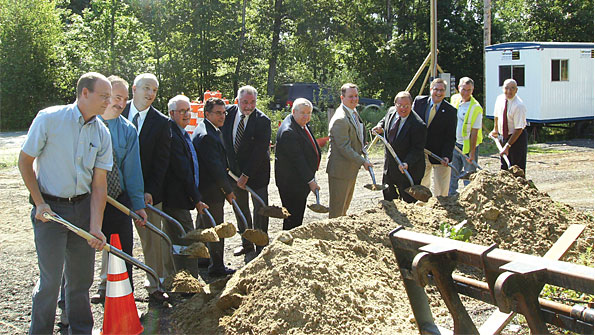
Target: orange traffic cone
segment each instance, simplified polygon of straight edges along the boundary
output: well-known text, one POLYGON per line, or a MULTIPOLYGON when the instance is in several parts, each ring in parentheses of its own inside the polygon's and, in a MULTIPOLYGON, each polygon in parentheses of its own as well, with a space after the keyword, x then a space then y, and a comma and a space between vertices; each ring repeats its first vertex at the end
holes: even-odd
MULTIPOLYGON (((108 267, 106 297, 105 301, 103 327, 102 334, 140 334, 144 329, 140 322, 125 263, 122 259, 110 253, 109 258, 108 267)), ((116 248, 121 249, 120 239, 118 234, 112 234, 110 244, 116 248)))

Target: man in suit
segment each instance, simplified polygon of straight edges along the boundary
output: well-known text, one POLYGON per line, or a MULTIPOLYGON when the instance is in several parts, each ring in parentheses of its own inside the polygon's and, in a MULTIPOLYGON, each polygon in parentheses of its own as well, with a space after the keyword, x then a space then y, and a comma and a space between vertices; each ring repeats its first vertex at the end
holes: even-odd
MULTIPOLYGON (((171 135, 170 125, 166 116, 151 106, 156 96, 159 84, 157 79, 153 74, 146 73, 136 76, 132 87, 133 97, 121 114, 135 125, 139 138, 141 165, 144 184, 144 198, 145 204, 150 204, 162 210, 163 190, 163 184, 170 157, 171 135)), ((162 278, 167 277, 174 270, 168 255, 170 251, 166 243, 157 235, 145 228, 136 228, 142 244, 145 263, 154 270, 162 278)), ((147 275, 146 287, 151 301, 161 302, 168 298, 166 294, 158 290, 158 284, 152 277, 147 275)), ((154 212, 148 211, 148 221, 162 230, 161 217, 154 212)))
MULTIPOLYGON (((516 165, 525 171, 526 167, 526 162, 528 139, 526 128, 527 123, 526 118, 526 107, 521 99, 516 94, 518 90, 517 82, 513 79, 506 79, 502 86, 503 94, 497 97, 494 109, 494 127, 489 136, 498 138, 503 145, 503 149, 500 153, 501 156, 505 154, 508 156, 511 165, 516 165)), ((506 169, 510 168, 502 157, 501 162, 501 169, 506 169)))
POLYGON ((359 168, 363 165, 365 169, 373 165, 363 157, 365 127, 357 112, 356 107, 359 101, 358 88, 355 84, 347 83, 341 87, 341 104, 336 110, 329 124, 330 149, 326 171, 329 178, 329 218, 333 218, 346 215, 352 198, 359 168))
MULTIPOLYGON (((186 232, 192 231, 194 226, 190 210, 195 209, 202 214, 203 208, 209 208, 201 200, 201 195, 199 191, 199 168, 197 155, 189 135, 184 128, 190 123, 190 99, 183 95, 177 95, 168 101, 169 123, 172 135, 170 157, 169 163, 165 177, 164 187, 163 210, 181 223, 186 232)), ((189 245, 189 241, 183 241, 179 236, 180 232, 167 223, 163 228, 175 245, 189 245)), ((181 263, 178 268, 185 268, 192 274, 197 274, 197 261, 193 264, 181 263)))
MULTIPOLYGON (((237 100, 237 105, 231 105, 226 108, 227 114, 222 129, 229 168, 240 179, 235 183, 233 191, 237 198, 238 204, 247 221, 248 228, 259 229, 266 233, 268 229, 268 217, 259 215, 258 211, 261 205, 253 198, 253 217, 251 217, 249 208, 248 193, 244 187, 250 186, 264 201, 268 206, 268 185, 270 177, 270 153, 269 149, 271 133, 271 127, 270 120, 266 115, 256 108, 257 90, 251 86, 244 86, 238 89, 237 100)), ((255 250, 254 244, 242 238, 242 246, 235 249, 233 254, 238 256, 255 250)))
POLYGON ((408 91, 402 91, 397 94, 394 100, 395 106, 390 108, 386 116, 378 124, 373 130, 376 133, 381 134, 386 131, 386 138, 403 164, 399 166, 386 147, 385 150, 385 160, 383 176, 383 184, 387 184, 388 188, 383 190, 384 200, 401 199, 409 203, 417 201, 412 196, 405 192, 405 189, 412 186, 404 173, 404 169, 408 171, 416 185, 420 183, 423 177, 425 169, 424 147, 427 130, 426 126, 419 116, 415 113, 411 113, 412 103, 412 97, 408 91))
POLYGON ((427 135, 425 148, 438 156, 443 158, 443 163, 426 155, 425 172, 421 184, 429 188, 431 182, 432 186, 431 191, 434 196, 448 196, 450 180, 450 169, 447 163, 452 160, 452 155, 456 138, 457 110, 451 104, 444 100, 447 84, 442 78, 435 78, 430 85, 430 96, 417 96, 413 104, 413 109, 426 124, 427 128, 427 135))
POLYGON ((308 194, 320 188, 315 179, 315 175, 320 163, 321 151, 308 124, 310 120, 313 107, 309 99, 299 98, 294 101, 292 108, 292 113, 285 118, 277 132, 275 160, 275 179, 283 206, 288 210, 291 215, 283 221, 283 230, 289 230, 302 224, 308 194))
MULTIPOLYGON (((225 102, 218 98, 211 98, 206 101, 204 108, 205 118, 201 127, 197 127, 193 140, 193 144, 198 156, 200 169, 200 179, 199 188, 205 202, 217 225, 223 223, 224 217, 224 204, 226 200, 231 204, 235 196, 227 171, 228 167, 222 133, 220 129, 224 124, 226 115, 225 102)), ((210 254, 210 263, 208 269, 209 276, 218 277, 233 274, 236 270, 225 267, 224 262, 224 238, 219 241, 206 243, 210 254)), ((203 229, 211 227, 211 223, 203 216, 199 216, 200 225, 203 229)))

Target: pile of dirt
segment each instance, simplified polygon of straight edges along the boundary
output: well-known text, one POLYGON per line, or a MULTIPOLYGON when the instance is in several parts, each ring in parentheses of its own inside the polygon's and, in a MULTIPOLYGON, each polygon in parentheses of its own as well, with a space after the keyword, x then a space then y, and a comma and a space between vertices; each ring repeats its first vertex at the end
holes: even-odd
POLYGON ((188 271, 183 270, 167 277, 164 281, 164 285, 168 291, 172 292, 189 293, 197 293, 202 291, 204 284, 200 282, 197 278, 193 277, 188 271))
MULTIPOLYGON (((466 219, 474 232, 471 242, 487 245, 498 242, 500 248, 542 256, 570 223, 581 223, 589 225, 575 250, 584 250, 593 243, 593 231, 588 217, 567 206, 553 202, 548 196, 535 189, 530 182, 505 171, 494 174, 481 172, 474 176, 471 183, 459 196, 434 198, 427 203, 406 204, 400 201, 391 202, 381 201, 379 205, 358 215, 310 223, 279 236, 257 257, 227 281, 221 281, 206 286, 192 298, 175 307, 172 317, 176 330, 182 333, 249 334, 319 333, 324 334, 365 334, 382 333, 417 334, 408 301, 388 238, 388 232, 400 225, 412 230, 436 234, 441 222, 454 224, 466 219)), ((446 309, 442 308, 437 320, 448 318, 446 309)), ((430 298, 433 306, 442 305, 436 298, 430 298)))

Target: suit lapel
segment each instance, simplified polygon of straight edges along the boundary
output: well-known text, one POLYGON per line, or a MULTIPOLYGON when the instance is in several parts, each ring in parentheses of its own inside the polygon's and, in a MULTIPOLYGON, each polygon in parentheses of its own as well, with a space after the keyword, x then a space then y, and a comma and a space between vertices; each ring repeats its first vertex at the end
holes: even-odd
POLYGON ((364 133, 360 133, 360 129, 359 128, 354 121, 352 113, 348 110, 347 110, 345 106, 342 105, 343 110, 344 112, 347 116, 351 125, 355 129, 357 137, 363 148, 363 142, 364 142, 362 137, 364 133))

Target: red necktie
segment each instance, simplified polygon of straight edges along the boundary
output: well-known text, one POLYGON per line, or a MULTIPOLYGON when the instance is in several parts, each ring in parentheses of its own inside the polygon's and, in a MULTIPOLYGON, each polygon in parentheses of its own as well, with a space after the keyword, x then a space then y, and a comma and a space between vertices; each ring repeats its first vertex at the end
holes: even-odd
POLYGON ((508 138, 508 126, 507 109, 508 101, 505 97, 505 107, 503 113, 503 125, 502 134, 505 142, 508 138))
POLYGON ((314 140, 310 132, 307 128, 308 127, 303 127, 304 130, 308 136, 308 137, 315 152, 317 156, 318 165, 317 168, 318 169, 320 163, 320 159, 317 148, 316 147, 316 143, 315 145, 314 140))

